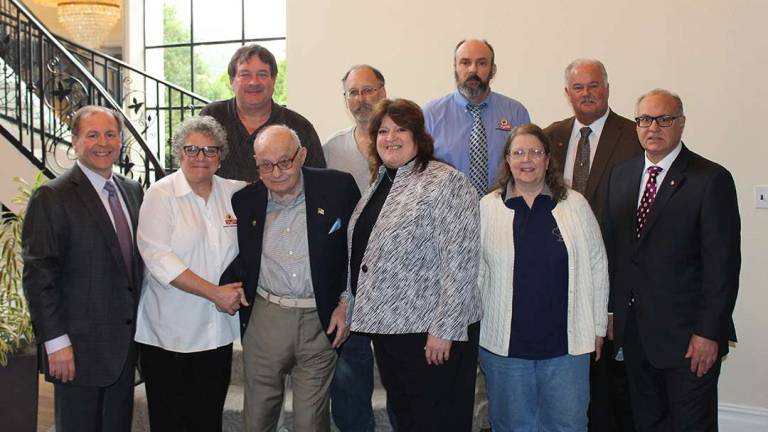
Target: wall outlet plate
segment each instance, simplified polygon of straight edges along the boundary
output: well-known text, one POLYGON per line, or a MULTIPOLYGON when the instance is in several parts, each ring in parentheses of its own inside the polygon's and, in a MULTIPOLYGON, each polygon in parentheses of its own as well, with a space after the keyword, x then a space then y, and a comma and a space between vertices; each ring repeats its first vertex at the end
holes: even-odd
POLYGON ((762 209, 768 209, 768 186, 754 186, 755 194, 755 208, 762 209))

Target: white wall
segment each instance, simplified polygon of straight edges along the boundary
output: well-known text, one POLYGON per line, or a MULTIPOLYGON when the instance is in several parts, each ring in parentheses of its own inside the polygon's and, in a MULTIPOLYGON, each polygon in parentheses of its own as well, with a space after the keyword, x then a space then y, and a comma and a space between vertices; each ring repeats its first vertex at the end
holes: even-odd
POLYGON ((768 183, 768 147, 759 131, 768 117, 768 35, 765 20, 768 15, 768 2, 757 0, 649 0, 644 2, 583 0, 578 2, 547 0, 532 1, 450 0, 437 1, 399 0, 380 1, 322 0, 287 0, 288 23, 289 105, 312 120, 322 138, 351 123, 342 103, 340 77, 350 64, 370 63, 380 68, 386 77, 390 97, 405 97, 422 103, 453 90, 452 51, 456 41, 466 37, 485 37, 495 46, 498 72, 493 88, 526 104, 534 121, 544 126, 571 113, 562 94, 564 66, 575 57, 599 57, 608 68, 613 110, 631 117, 636 96, 654 87, 664 87, 679 93, 686 104, 687 126, 684 140, 692 149, 728 167, 736 179, 742 215, 742 280, 735 318, 740 341, 724 364, 720 387, 720 402, 768 408, 768 290, 759 272, 768 264, 768 228, 768 210, 754 210, 752 186, 768 183))

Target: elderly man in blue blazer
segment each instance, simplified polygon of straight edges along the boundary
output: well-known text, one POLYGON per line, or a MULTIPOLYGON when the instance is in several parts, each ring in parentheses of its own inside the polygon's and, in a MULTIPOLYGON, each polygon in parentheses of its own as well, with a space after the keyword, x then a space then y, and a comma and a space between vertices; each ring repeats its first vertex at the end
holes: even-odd
POLYGON ((301 431, 330 430, 329 389, 337 356, 335 350, 348 336, 346 283, 348 262, 347 253, 347 224, 360 195, 354 179, 350 174, 337 171, 302 167, 307 153, 295 132, 286 126, 276 125, 265 128, 254 140, 254 158, 258 167, 260 180, 235 194, 232 201, 235 213, 240 251, 237 275, 244 284, 248 306, 239 310, 243 337, 245 388, 245 428, 249 431, 268 431, 276 429, 284 393, 284 377, 290 374, 293 393, 294 428, 301 431))

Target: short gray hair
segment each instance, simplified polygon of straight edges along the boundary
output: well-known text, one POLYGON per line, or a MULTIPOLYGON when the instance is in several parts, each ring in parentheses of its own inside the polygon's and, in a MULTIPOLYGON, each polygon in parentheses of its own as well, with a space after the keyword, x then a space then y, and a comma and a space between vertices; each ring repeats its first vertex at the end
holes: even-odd
POLYGON ((583 58, 579 58, 571 62, 565 69, 564 75, 566 88, 569 83, 569 77, 571 73, 576 67, 586 65, 594 65, 598 66, 601 72, 604 81, 607 86, 608 82, 608 77, 606 69, 602 62, 598 60, 594 59, 583 58))
POLYGON ((684 108, 682 100, 680 96, 666 89, 657 88, 649 91, 638 98, 635 105, 635 112, 638 113, 637 111, 640 103, 648 96, 663 95, 674 99, 677 105, 677 111, 674 115, 684 116, 684 108))
POLYGON ((229 146, 226 132, 219 122, 212 117, 208 116, 196 116, 187 119, 177 126, 171 142, 171 146, 172 154, 176 162, 180 164, 183 148, 189 135, 193 133, 199 133, 211 139, 215 145, 221 147, 220 158, 223 161, 229 153, 229 146))
POLYGON ((280 130, 286 132, 291 136, 292 140, 296 145, 297 149, 302 146, 300 139, 298 135, 294 130, 287 126, 280 124, 274 124, 266 127, 260 131, 259 131, 254 140, 254 146, 253 150, 255 155, 255 146, 263 140, 263 136, 272 131, 276 130, 280 130))

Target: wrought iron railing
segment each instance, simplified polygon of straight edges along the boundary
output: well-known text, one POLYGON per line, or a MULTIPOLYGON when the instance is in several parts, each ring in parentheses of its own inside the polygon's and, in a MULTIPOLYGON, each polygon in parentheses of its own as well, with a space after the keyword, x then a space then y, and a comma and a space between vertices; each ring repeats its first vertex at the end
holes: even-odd
POLYGON ((57 37, 50 33, 22 3, 16 0, 0 0, 0 124, 0 131, 10 141, 35 164, 50 175, 56 175, 72 166, 75 159, 71 143, 70 121, 76 110, 82 106, 92 104, 106 106, 116 110, 123 116, 125 127, 123 131, 124 149, 117 164, 120 172, 136 179, 146 186, 164 175, 167 169, 172 169, 171 159, 166 149, 174 126, 206 105, 208 100, 165 81, 153 77, 119 60, 57 37))

